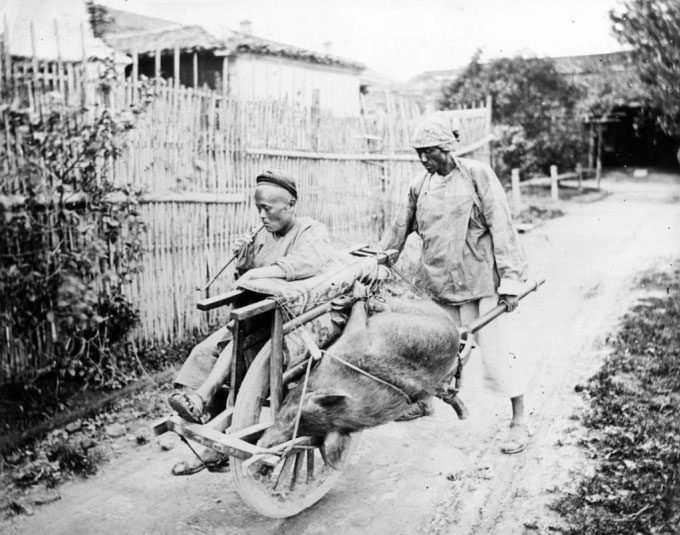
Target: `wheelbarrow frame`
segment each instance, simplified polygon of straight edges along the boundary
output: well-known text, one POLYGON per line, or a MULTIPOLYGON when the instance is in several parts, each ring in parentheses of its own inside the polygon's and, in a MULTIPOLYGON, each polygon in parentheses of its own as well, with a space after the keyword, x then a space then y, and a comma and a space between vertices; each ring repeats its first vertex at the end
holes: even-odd
MULTIPOLYGON (((332 304, 328 302, 315 307, 286 322, 280 306, 273 297, 262 298, 261 294, 244 290, 232 290, 221 294, 201 300, 197 304, 198 310, 207 311, 230 304, 233 308, 229 318, 233 322, 232 333, 233 354, 230 377, 230 386, 226 409, 214 418, 226 420, 227 428, 231 426, 235 402, 250 364, 246 356, 246 351, 261 347, 269 340, 271 344, 269 372, 270 389, 269 402, 270 410, 274 416, 278 413, 284 398, 284 386, 302 375, 307 364, 305 360, 284 371, 283 337, 331 310, 332 304), (267 328, 255 327, 256 323, 269 324, 267 328)), ((256 445, 257 441, 271 424, 257 424, 240 430, 227 433, 220 432, 206 425, 191 423, 178 416, 161 418, 153 424, 153 431, 157 435, 170 431, 221 453, 245 460, 255 455, 261 456, 262 463, 273 465, 277 459, 273 454, 293 447, 318 446, 318 439, 310 437, 301 437, 266 450, 256 445)), ((373 249, 366 245, 359 245, 346 252, 359 257, 375 257, 378 263, 383 265, 395 259, 398 251, 381 251, 373 249)))
MULTIPOLYGON (((221 432, 209 425, 191 423, 178 416, 162 418, 152 426, 156 435, 169 431, 233 458, 236 465, 234 475, 238 483, 242 473, 252 469, 252 465, 284 468, 289 465, 297 473, 303 458, 309 463, 309 450, 321 446, 321 438, 303 436, 266 449, 256 445, 259 438, 272 425, 283 403, 285 385, 302 377, 310 359, 304 360, 284 370, 284 336, 332 310, 332 303, 328 302, 317 306, 288 321, 284 321, 283 310, 275 298, 244 290, 233 290, 219 295, 201 300, 197 304, 198 310, 207 311, 230 304, 231 309, 233 355, 231 367, 229 395, 226 409, 213 419, 212 424, 218 421, 226 431, 221 432), (249 384, 256 385, 240 407, 255 403, 262 407, 269 405, 272 422, 249 421, 248 410, 241 408, 242 416, 235 414, 238 396, 245 378, 254 361, 258 361, 249 384), (265 364, 269 364, 268 395, 265 380, 265 364), (249 359, 248 354, 254 352, 259 356, 255 359, 249 359), (233 430, 245 422, 245 428, 233 430), (232 421, 236 415, 236 424, 232 427, 232 421), (263 385, 263 392, 256 392, 263 385)), ((474 343, 473 334, 506 311, 505 306, 499 305, 469 325, 461 327, 461 349, 451 372, 436 395, 453 407, 460 419, 467 417, 468 410, 458 397, 462 369, 468 360, 474 343)), ((364 245, 346 251, 355 256, 376 258, 378 264, 388 264, 396 258, 398 251, 379 251, 364 245)), ((255 498, 248 498, 239 490, 244 500, 264 514, 279 517, 289 516, 296 512, 260 509, 255 498)), ((319 483, 315 498, 302 508, 307 507, 327 492, 332 482, 328 480, 319 483)), ((543 280, 527 288, 520 299, 537 289, 543 280)), ((309 483, 309 464, 307 474, 309 483)))

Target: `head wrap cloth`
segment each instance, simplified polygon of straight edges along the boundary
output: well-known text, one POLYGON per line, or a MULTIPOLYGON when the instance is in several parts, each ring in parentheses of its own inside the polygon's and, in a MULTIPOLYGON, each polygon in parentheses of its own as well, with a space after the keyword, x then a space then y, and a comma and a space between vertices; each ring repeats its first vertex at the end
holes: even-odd
POLYGON ((262 184, 275 185, 287 191, 296 199, 298 198, 298 194, 295 180, 291 177, 278 170, 273 171, 265 171, 256 177, 256 183, 258 185, 262 184))
POLYGON ((414 132, 412 139, 412 148, 419 149, 429 147, 437 147, 448 152, 454 151, 458 145, 458 121, 450 112, 440 111, 431 114, 424 119, 418 126, 414 132))

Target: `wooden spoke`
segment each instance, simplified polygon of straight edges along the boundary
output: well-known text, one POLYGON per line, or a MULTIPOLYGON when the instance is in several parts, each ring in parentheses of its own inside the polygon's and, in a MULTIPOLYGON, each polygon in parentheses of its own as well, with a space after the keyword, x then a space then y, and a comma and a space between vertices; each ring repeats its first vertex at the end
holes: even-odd
POLYGON ((277 478, 274 488, 275 490, 280 491, 283 487, 285 483, 286 478, 285 474, 289 473, 293 464, 295 460, 295 456, 292 454, 286 455, 286 457, 281 470, 277 478))
MULTIPOLYGON (((299 438, 275 445, 246 460, 234 456, 230 458, 232 465, 231 473, 237 490, 246 503, 262 514, 276 518, 285 518, 296 514, 320 500, 335 484, 342 475, 342 470, 333 469, 322 461, 318 448, 318 440, 308 437, 299 438), (284 460, 273 453, 283 452, 293 449, 284 460)), ((264 407, 264 402, 269 396, 271 343, 266 343, 251 365, 240 388, 234 408, 231 436, 251 441, 255 444, 244 443, 253 449, 262 431, 269 426, 274 415, 272 410, 264 407)), ((348 453, 355 445, 357 436, 353 435, 347 445, 348 453)))
POLYGON ((308 483, 314 480, 314 457, 317 449, 307 449, 306 452, 307 476, 307 483, 308 483))
POLYGON ((290 485, 290 489, 293 490, 302 470, 303 461, 303 457, 305 454, 305 449, 295 454, 295 459, 291 481, 290 485))

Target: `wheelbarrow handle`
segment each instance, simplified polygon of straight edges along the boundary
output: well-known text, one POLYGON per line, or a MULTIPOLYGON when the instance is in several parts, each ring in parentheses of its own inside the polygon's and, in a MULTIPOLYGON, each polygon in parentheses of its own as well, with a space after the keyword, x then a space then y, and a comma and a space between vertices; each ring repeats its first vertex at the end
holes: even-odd
MULTIPOLYGON (((500 304, 495 307, 468 325, 462 327, 462 331, 474 334, 495 319, 507 311, 506 305, 500 304)), ((538 289, 545 282, 545 278, 540 280, 534 281, 521 293, 516 297, 520 300, 538 289)))

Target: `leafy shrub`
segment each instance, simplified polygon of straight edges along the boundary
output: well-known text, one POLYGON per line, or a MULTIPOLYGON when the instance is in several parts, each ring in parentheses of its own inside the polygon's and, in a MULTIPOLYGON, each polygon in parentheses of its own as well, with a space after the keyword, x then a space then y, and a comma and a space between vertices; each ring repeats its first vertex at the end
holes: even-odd
POLYGON ((34 449, 27 450, 25 454, 16 456, 15 461, 21 464, 21 468, 14 471, 12 475, 14 482, 20 486, 25 487, 42 483, 49 487, 53 487, 60 483, 70 474, 86 476, 95 474, 104 457, 102 451, 96 447, 85 449, 78 443, 69 439, 68 433, 62 430, 52 431, 52 433, 34 449))
POLYGON ((478 50, 468 65, 456 80, 443 89, 440 106, 445 109, 452 109, 469 102, 482 100, 487 95, 492 95, 492 117, 497 138, 493 146, 495 167, 500 176, 507 177, 512 168, 518 168, 525 174, 548 173, 550 165, 556 165, 561 169, 573 169, 585 153, 586 142, 581 120, 578 116, 578 103, 584 92, 579 87, 566 81, 556 70, 553 60, 541 58, 500 58, 484 64, 480 63, 480 53, 478 50))
MULTIPOLYGON (((10 332, 15 346, 37 356, 36 363, 49 363, 50 369, 88 383, 116 388, 134 376, 135 359, 127 351, 127 336, 138 320, 138 313, 125 294, 125 286, 132 281, 132 275, 141 269, 142 241, 145 227, 138 214, 138 192, 114 184, 109 177, 112 159, 119 155, 124 146, 126 132, 133 128, 135 116, 141 114, 153 98, 154 87, 144 81, 140 103, 133 108, 115 114, 104 105, 93 110, 67 106, 60 96, 45 101, 39 112, 16 99, 11 107, 3 110, 9 130, 5 133, 16 167, 7 166, 0 173, 4 174, 0 194, 0 322, 4 332, 10 332), (11 184, 19 184, 19 191, 9 189, 11 184)), ((104 102, 115 80, 113 66, 110 62, 100 79, 99 93, 104 102)))
POLYGON ((640 285, 654 287, 666 292, 668 296, 647 298, 626 315, 614 342, 614 353, 588 384, 591 405, 584 422, 591 432, 587 445, 598 462, 596 475, 581 482, 577 492, 561 499, 555 506, 571 523, 570 533, 608 534, 615 535, 646 533, 677 533, 680 525, 680 421, 677 416, 680 408, 680 270, 670 275, 663 274, 645 278, 640 285))

